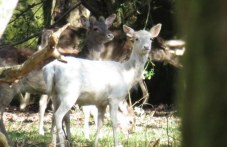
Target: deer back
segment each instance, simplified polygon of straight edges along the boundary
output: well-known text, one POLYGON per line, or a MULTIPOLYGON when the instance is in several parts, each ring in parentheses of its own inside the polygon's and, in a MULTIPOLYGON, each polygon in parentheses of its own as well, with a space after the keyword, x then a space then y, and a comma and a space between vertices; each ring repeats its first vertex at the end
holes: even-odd
POLYGON ((133 45, 130 37, 126 36, 124 32, 120 30, 111 30, 115 37, 114 37, 113 41, 109 42, 105 44, 105 49, 102 53, 101 56, 103 60, 112 60, 120 62, 122 62, 128 59, 131 53, 132 49, 132 45, 133 45))

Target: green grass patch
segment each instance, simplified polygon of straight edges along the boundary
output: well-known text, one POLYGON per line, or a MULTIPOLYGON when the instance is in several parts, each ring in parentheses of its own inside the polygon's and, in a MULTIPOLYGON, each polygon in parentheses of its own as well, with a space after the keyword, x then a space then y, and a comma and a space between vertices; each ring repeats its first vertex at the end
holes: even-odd
MULTIPOLYGON (((150 113, 147 113, 136 117, 136 125, 134 130, 131 134, 127 135, 120 133, 118 134, 119 142, 125 147, 151 147, 155 142, 158 144, 157 147, 165 147, 167 146, 176 147, 180 146, 181 140, 180 123, 180 119, 172 115, 162 116, 156 117, 150 116, 150 113)), ((50 131, 51 125, 51 114, 49 115, 44 124, 46 132, 44 136, 38 135, 38 114, 26 114, 23 119, 18 120, 18 119, 13 120, 12 119, 6 119, 5 123, 10 137, 17 147, 47 147, 51 142, 51 135, 50 131)), ((78 117, 80 118, 75 118, 76 115, 72 115, 71 119, 71 123, 72 143, 74 147, 92 147, 95 139, 95 129, 94 125, 91 125, 90 136, 90 140, 85 139, 83 131, 83 116, 78 117)), ((100 147, 113 147, 113 135, 111 126, 109 121, 106 119, 103 127, 101 131, 102 133, 99 143, 100 147)), ((19 115, 12 113, 12 115, 19 115)), ((21 118, 22 114, 18 116, 21 118)))

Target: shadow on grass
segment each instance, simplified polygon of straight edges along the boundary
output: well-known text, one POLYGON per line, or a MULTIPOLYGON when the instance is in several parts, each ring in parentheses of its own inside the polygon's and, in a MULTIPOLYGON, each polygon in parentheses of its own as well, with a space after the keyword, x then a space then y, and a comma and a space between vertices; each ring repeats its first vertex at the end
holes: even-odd
POLYGON ((51 135, 52 134, 48 133, 44 136, 38 134, 37 131, 33 131, 29 132, 27 131, 23 131, 17 130, 19 131, 12 131, 8 132, 10 139, 15 143, 13 144, 17 147, 46 147, 51 141, 51 135))

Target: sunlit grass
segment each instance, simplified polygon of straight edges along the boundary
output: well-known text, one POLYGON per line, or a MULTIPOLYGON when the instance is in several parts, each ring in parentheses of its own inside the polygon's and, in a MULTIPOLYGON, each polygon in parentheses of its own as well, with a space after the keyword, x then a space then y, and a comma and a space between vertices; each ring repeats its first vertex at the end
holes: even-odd
POLYGON ((22 147, 34 147, 32 146, 46 147, 49 142, 50 144, 51 139, 51 135, 50 133, 46 133, 45 136, 42 136, 38 134, 37 122, 31 122, 27 123, 21 122, 8 122, 7 127, 8 133, 10 137, 10 138, 14 143, 15 141, 15 146, 22 147))
MULTIPOLYGON (((121 144, 125 147, 151 147, 152 143, 157 142, 159 139, 158 147, 165 147, 167 146, 176 147, 180 146, 181 136, 180 129, 180 119, 172 115, 165 116, 159 117, 153 117, 148 114, 145 114, 140 116, 136 116, 136 120, 137 120, 134 132, 128 135, 125 135, 119 132, 119 140, 121 144)), ((48 146, 51 142, 51 136, 50 131, 51 123, 50 118, 45 122, 45 126, 46 134, 42 136, 38 134, 38 118, 33 121, 27 121, 26 118, 19 121, 15 120, 10 120, 6 121, 6 124, 9 135, 13 142, 19 147, 44 147, 48 146)), ((74 114, 71 119, 71 124, 72 142, 73 146, 78 147, 92 147, 95 139, 95 130, 94 125, 91 125, 90 140, 85 139, 83 131, 83 116, 79 116, 81 117, 76 119, 74 114)), ((99 145, 102 147, 113 147, 113 138, 112 129, 109 121, 106 118, 104 127, 102 129, 102 136, 99 141, 99 145)))

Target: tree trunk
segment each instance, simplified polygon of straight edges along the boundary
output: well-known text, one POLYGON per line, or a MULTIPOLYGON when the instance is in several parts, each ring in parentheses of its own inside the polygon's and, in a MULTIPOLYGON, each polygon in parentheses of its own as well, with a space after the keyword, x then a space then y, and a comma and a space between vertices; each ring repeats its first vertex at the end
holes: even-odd
POLYGON ((179 95, 179 106, 182 106, 182 135, 183 137, 182 146, 187 147, 216 147, 226 146, 227 136, 227 124, 226 126, 227 119, 226 115, 227 111, 227 70, 226 66, 227 60, 227 21, 226 17, 227 11, 227 1, 223 0, 210 1, 202 0, 194 0, 186 1, 178 0, 177 6, 178 10, 178 18, 181 29, 179 32, 187 36, 186 41, 186 49, 184 64, 184 68, 181 73, 179 83, 183 83, 186 85, 179 87, 180 94, 179 95))
POLYGON ((83 25, 81 23, 81 16, 86 16, 84 17, 89 18, 90 14, 90 11, 87 9, 82 5, 80 0, 70 0, 67 2, 71 4, 70 8, 71 6, 71 8, 75 7, 76 8, 72 9, 67 20, 72 26, 77 27, 83 27, 83 25))
POLYGON ((18 0, 9 1, 1 0, 0 1, 0 23, 1 21, 0 26, 0 39, 2 35, 3 34, 6 27, 10 19, 17 4, 18 0))
POLYGON ((45 0, 43 2, 43 9, 44 23, 45 28, 46 27, 50 26, 53 22, 52 13, 52 6, 53 0, 49 0, 45 1, 45 0))

